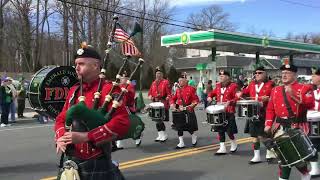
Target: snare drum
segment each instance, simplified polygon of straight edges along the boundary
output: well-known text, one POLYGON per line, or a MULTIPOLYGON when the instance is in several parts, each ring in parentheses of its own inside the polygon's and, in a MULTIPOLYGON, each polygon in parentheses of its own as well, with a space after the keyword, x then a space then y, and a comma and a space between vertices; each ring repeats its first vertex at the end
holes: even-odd
POLYGON ((281 163, 280 165, 283 167, 291 167, 300 162, 303 162, 309 158, 315 155, 316 151, 316 150, 313 145, 309 138, 299 129, 289 129, 288 132, 284 132, 283 134, 279 136, 274 139, 274 144, 273 149, 281 163))
POLYGON ((307 114, 307 121, 309 122, 310 128, 310 132, 309 137, 316 138, 320 138, 320 112, 318 111, 308 111, 307 114))
POLYGON ((161 102, 154 102, 149 104, 149 118, 150 116, 153 121, 163 121, 165 118, 165 107, 163 103, 161 102))
POLYGON ((260 106, 260 102, 255 100, 238 100, 236 106, 236 117, 239 118, 252 118, 257 119, 259 118, 260 106))
POLYGON ((211 105, 206 108, 207 118, 207 123, 213 126, 223 126, 227 125, 228 122, 226 118, 225 106, 223 105, 211 105))

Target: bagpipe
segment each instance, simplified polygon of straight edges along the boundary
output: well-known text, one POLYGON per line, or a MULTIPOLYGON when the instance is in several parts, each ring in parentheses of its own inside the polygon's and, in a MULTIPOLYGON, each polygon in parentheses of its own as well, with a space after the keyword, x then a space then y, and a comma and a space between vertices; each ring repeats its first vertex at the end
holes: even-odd
MULTIPOLYGON (((88 108, 85 103, 85 96, 83 96, 82 88, 82 78, 80 78, 80 95, 78 98, 78 103, 69 108, 66 114, 65 129, 71 131, 89 131, 100 126, 104 125, 112 119, 112 115, 121 104, 121 101, 127 91, 130 81, 137 70, 144 62, 143 58, 139 58, 139 60, 131 74, 125 88, 121 88, 121 91, 119 95, 114 98, 112 94, 114 90, 119 85, 121 76, 120 75, 128 61, 131 56, 125 56, 124 61, 117 74, 116 79, 112 84, 112 88, 105 97, 103 105, 99 109, 99 105, 103 83, 105 80, 106 66, 109 59, 109 54, 112 48, 112 44, 114 41, 114 36, 118 19, 118 17, 113 17, 113 23, 112 30, 110 33, 108 42, 107 47, 103 61, 103 65, 101 71, 99 75, 99 82, 97 90, 94 94, 94 99, 93 108, 91 109, 88 108), (111 102, 112 103, 112 107, 108 112, 107 109, 111 102)), ((134 139, 138 139, 144 129, 144 124, 139 116, 138 116, 129 112, 130 126, 128 133, 123 137, 116 137, 119 139, 126 139, 130 138, 134 139)))

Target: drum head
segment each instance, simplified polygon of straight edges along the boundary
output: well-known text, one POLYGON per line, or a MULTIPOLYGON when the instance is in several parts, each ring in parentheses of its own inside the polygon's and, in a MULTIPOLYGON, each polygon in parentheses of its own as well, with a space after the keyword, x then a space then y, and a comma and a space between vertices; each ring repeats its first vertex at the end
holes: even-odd
POLYGON ((210 114, 215 114, 225 112, 225 106, 223 105, 210 105, 212 106, 208 106, 206 109, 206 112, 210 114))
POLYGON ((320 121, 320 112, 318 111, 307 111, 307 120, 310 121, 320 121))
POLYGON ((154 107, 155 108, 160 107, 164 107, 164 104, 161 102, 153 102, 149 104, 150 107, 154 107))
POLYGON ((239 100, 239 102, 238 100, 236 104, 239 105, 259 105, 259 101, 253 100, 239 100))
POLYGON ((75 70, 72 66, 46 66, 41 69, 36 73, 34 75, 31 81, 29 86, 29 90, 27 94, 31 107, 36 111, 41 114, 55 118, 61 111, 63 107, 70 88, 79 81, 78 80, 75 70))

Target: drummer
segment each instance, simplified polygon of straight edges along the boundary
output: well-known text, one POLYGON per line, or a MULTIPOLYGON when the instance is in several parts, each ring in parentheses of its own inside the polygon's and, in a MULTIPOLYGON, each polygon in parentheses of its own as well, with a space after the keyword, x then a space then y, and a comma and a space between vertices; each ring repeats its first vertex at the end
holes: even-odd
MULTIPOLYGON (((283 86, 278 86, 272 89, 268 105, 267 104, 265 126, 264 132, 271 133, 271 128, 275 120, 276 122, 274 125, 275 137, 279 136, 282 132, 287 130, 291 128, 301 128, 307 135, 308 131, 308 125, 306 122, 306 110, 314 107, 314 97, 311 86, 297 83, 297 67, 291 64, 286 64, 281 66, 280 71, 281 69, 282 80, 283 86)), ((305 162, 301 162, 295 165, 297 169, 301 172, 301 180, 310 180, 310 175, 307 168, 307 164, 305 162)), ((279 164, 279 180, 284 180, 289 179, 291 168, 287 167, 281 167, 279 164)))
MULTIPOLYGON (((199 99, 197 95, 196 94, 196 89, 192 86, 188 85, 188 81, 186 78, 186 74, 183 73, 179 79, 178 81, 179 83, 179 87, 170 101, 170 107, 172 110, 174 115, 174 111, 186 111, 188 117, 188 121, 187 122, 183 119, 173 119, 173 122, 176 122, 175 126, 178 133, 179 142, 177 146, 176 145, 176 149, 181 149, 185 147, 184 141, 183 134, 184 131, 188 131, 191 135, 192 139, 192 145, 196 147, 197 141, 197 137, 194 132, 198 130, 197 119, 194 111, 194 107, 199 103, 199 99)), ((173 118, 175 118, 174 116, 173 114, 173 118)))
POLYGON ((213 130, 219 134, 218 138, 220 142, 220 146, 219 150, 214 154, 217 155, 225 155, 227 152, 225 144, 225 134, 226 132, 231 140, 231 143, 230 152, 233 153, 237 151, 237 143, 234 134, 238 133, 237 126, 235 120, 235 108, 237 97, 236 98, 236 93, 238 86, 236 83, 232 82, 231 81, 229 72, 222 69, 219 73, 219 82, 221 83, 217 83, 216 88, 211 91, 208 95, 207 99, 209 103, 211 103, 213 99, 211 98, 215 97, 216 99, 217 104, 221 104, 225 105, 226 113, 226 118, 228 122, 229 123, 225 126, 213 126, 213 130))
MULTIPOLYGON (((165 117, 164 121, 169 121, 169 100, 171 97, 171 93, 170 82, 166 79, 163 78, 163 73, 160 68, 161 67, 156 67, 155 76, 156 74, 156 80, 152 83, 148 93, 148 98, 153 102, 161 102, 164 104, 165 108, 165 117)), ((161 121, 156 123, 156 127, 158 132, 158 137, 154 140, 157 142, 164 142, 168 139, 168 135, 165 131, 166 129, 165 125, 163 121, 161 121)))
MULTIPOLYGON (((264 67, 257 67, 254 72, 255 76, 254 74, 255 79, 246 87, 241 91, 243 92, 238 92, 237 95, 239 97, 244 96, 248 97, 252 100, 254 100, 258 101, 262 103, 262 105, 260 109, 259 119, 257 120, 248 120, 248 121, 245 128, 245 132, 249 133, 252 138, 253 136, 253 142, 252 147, 254 151, 254 156, 249 162, 249 164, 254 164, 259 163, 261 162, 260 151, 260 140, 258 139, 261 139, 264 133, 265 112, 269 99, 271 91, 274 86, 274 85, 273 81, 269 80, 267 74, 264 67)), ((275 158, 274 154, 271 151, 267 150, 266 158, 268 162, 269 161, 273 158, 275 158)))
MULTIPOLYGON (((318 67, 312 69, 312 82, 314 89, 315 105, 314 111, 320 111, 320 68, 318 67)), ((320 175, 320 171, 318 163, 318 154, 317 154, 310 160, 311 170, 310 172, 309 172, 311 176, 318 176, 320 175)), ((320 147, 320 139, 318 138, 313 138, 309 137, 316 148, 319 153, 320 147)), ((316 127, 319 128, 320 128, 320 127, 316 127)))

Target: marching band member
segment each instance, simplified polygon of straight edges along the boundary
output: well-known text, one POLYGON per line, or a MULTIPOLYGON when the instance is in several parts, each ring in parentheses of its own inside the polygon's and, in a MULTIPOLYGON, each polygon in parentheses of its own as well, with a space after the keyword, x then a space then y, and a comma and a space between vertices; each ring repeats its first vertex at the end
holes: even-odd
MULTIPOLYGON (((289 64, 281 65, 282 80, 283 86, 278 86, 273 88, 266 111, 265 129, 264 129, 266 133, 271 133, 271 128, 275 120, 275 135, 277 136, 282 131, 286 131, 291 128, 301 128, 307 135, 309 130, 308 123, 306 123, 306 110, 314 107, 314 97, 312 92, 312 88, 308 85, 300 84, 297 81, 297 75, 296 77, 297 67, 289 64)), ((298 170, 302 173, 301 178, 303 180, 309 180, 310 176, 308 172, 307 165, 305 162, 301 162, 295 165, 298 170)), ((289 179, 291 168, 289 167, 283 167, 279 165, 279 180, 284 180, 289 179)))
POLYGON ((188 84, 188 80, 186 78, 186 74, 182 74, 178 81, 179 83, 179 88, 178 88, 173 96, 170 101, 170 106, 172 110, 173 116, 173 120, 175 127, 178 132, 178 134, 179 142, 175 149, 181 149, 185 147, 183 136, 183 131, 187 131, 191 134, 192 138, 192 145, 196 147, 197 141, 197 137, 194 132, 198 130, 197 119, 194 111, 194 107, 199 103, 199 99, 197 95, 196 94, 196 89, 188 84), (178 117, 174 116, 175 111, 179 111, 182 116, 178 117), (186 115, 183 113, 187 113, 187 120, 185 119, 186 115), (176 118, 182 118, 180 119, 174 119, 176 118))
POLYGON ((227 152, 225 144, 225 134, 226 132, 231 140, 231 144, 230 151, 232 153, 236 152, 237 148, 237 143, 234 134, 238 133, 237 126, 235 120, 235 108, 237 97, 236 98, 236 93, 238 86, 236 83, 232 82, 231 81, 230 77, 230 73, 222 69, 219 73, 219 79, 220 83, 217 84, 215 89, 210 92, 207 99, 209 103, 211 102, 213 97, 217 97, 216 98, 217 103, 225 104, 226 106, 226 119, 228 120, 228 124, 225 126, 214 126, 214 131, 218 132, 219 134, 220 146, 219 150, 214 154, 217 155, 223 155, 227 153, 227 152))
MULTIPOLYGON (((264 130, 265 116, 266 107, 268 103, 272 88, 274 87, 274 85, 273 81, 269 80, 266 72, 264 68, 265 67, 257 67, 255 70, 255 80, 250 83, 247 87, 245 87, 239 95, 239 97, 242 95, 248 96, 252 99, 261 102, 263 106, 260 109, 259 120, 248 120, 247 126, 245 130, 245 132, 249 132, 250 136, 254 138, 252 146, 254 151, 254 156, 249 162, 249 164, 261 163, 260 150, 260 140, 264 134, 264 130)), ((275 157, 272 152, 268 150, 266 156, 268 162, 271 158, 275 158, 275 157), (271 153, 274 157, 270 157, 271 153)))
POLYGON ((161 102, 164 104, 165 108, 165 118, 162 122, 158 122, 157 121, 156 126, 158 133, 158 137, 154 140, 157 142, 165 142, 168 138, 168 136, 165 131, 166 129, 165 125, 163 121, 169 121, 169 100, 171 96, 171 91, 170 84, 168 80, 163 78, 163 73, 160 68, 161 67, 157 67, 155 72, 156 74, 156 80, 152 83, 148 93, 148 98, 153 102, 161 102))
MULTIPOLYGON (((123 74, 123 75, 120 80, 120 88, 126 88, 127 90, 126 94, 123 99, 123 101, 122 103, 126 106, 127 110, 134 114, 136 113, 135 102, 135 89, 133 85, 129 82, 129 84, 127 88, 126 87, 129 79, 129 75, 125 70, 123 74)), ((123 147, 122 140, 118 140, 116 143, 117 149, 123 149, 123 147)), ((138 148, 141 144, 141 138, 137 139, 136 138, 135 143, 138 148)))
MULTIPOLYGON (((130 125, 128 113, 123 105, 120 105, 112 116, 111 120, 102 126, 100 126, 87 132, 67 132, 65 128, 66 113, 71 106, 79 102, 77 98, 80 94, 78 86, 76 83, 70 90, 66 99, 63 109, 56 119, 55 128, 55 135, 56 149, 57 153, 66 152, 67 145, 73 144, 74 148, 68 155, 75 162, 77 162, 79 169, 79 173, 81 180, 99 180, 112 179, 123 180, 124 178, 117 166, 111 161, 111 145, 109 154, 104 153, 100 145, 109 142, 125 135, 128 131, 130 125)), ((93 108, 93 98, 98 86, 101 63, 101 58, 97 51, 88 46, 89 47, 83 47, 77 51, 74 57, 75 61, 76 71, 78 77, 83 79, 83 94, 86 98, 85 103, 88 108, 93 108)), ((106 95, 111 89, 112 83, 101 82, 103 83, 99 105, 102 105, 106 95)), ((115 93, 120 93, 120 89, 116 88, 115 93)), ((112 102, 107 109, 111 109, 112 102)))
MULTIPOLYGON (((320 111, 320 67, 313 69, 312 74, 312 83, 314 86, 314 91, 315 102, 315 106, 314 110, 316 111, 320 111)), ((318 153, 310 160, 311 169, 310 172, 309 172, 311 176, 316 176, 320 175, 320 171, 318 163, 319 156, 318 158, 318 153)), ((310 137, 311 140, 318 152, 320 150, 320 142, 319 138, 312 138, 310 137)), ((319 128, 318 126, 317 128, 319 128)))

